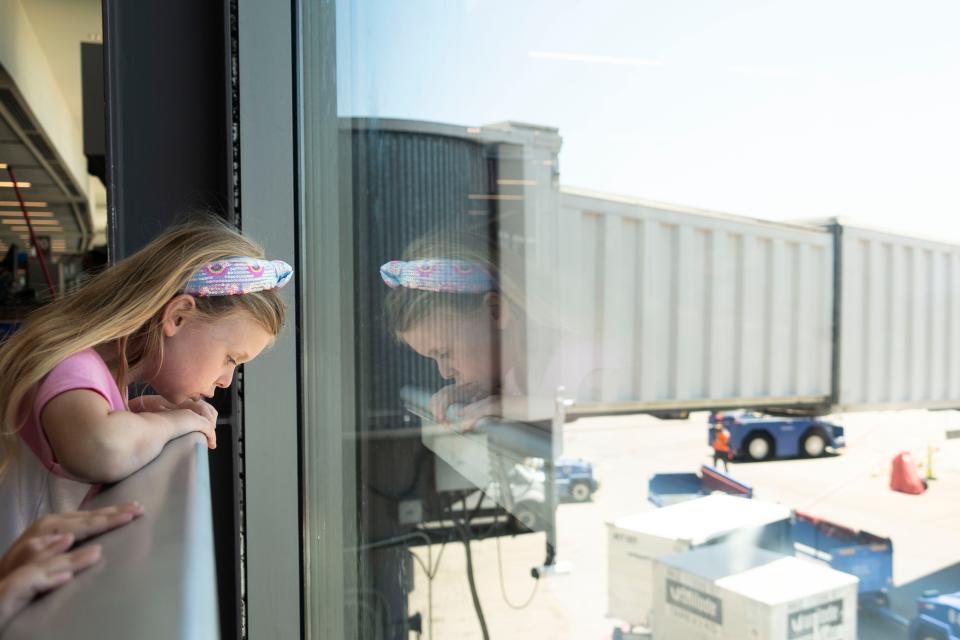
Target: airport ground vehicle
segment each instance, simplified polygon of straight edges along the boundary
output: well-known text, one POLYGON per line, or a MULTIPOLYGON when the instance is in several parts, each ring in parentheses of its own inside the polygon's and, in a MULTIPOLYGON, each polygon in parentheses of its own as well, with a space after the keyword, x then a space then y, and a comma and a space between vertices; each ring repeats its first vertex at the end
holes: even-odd
POLYGON ((908 640, 960 640, 960 592, 955 593, 942 595, 932 593, 917 600, 917 616, 908 623, 908 640))
MULTIPOLYGON (((509 497, 502 492, 500 482, 492 482, 487 488, 483 496, 478 492, 466 501, 470 510, 477 507, 477 500, 482 498, 484 508, 493 509, 499 504, 508 504, 516 522, 527 530, 541 530, 548 519, 547 515, 545 474, 542 468, 542 460, 537 459, 533 464, 513 464, 506 472, 505 479, 509 489, 509 497)), ((558 458, 554 465, 555 491, 558 502, 584 502, 590 500, 592 495, 599 487, 599 483, 593 476, 591 463, 579 458, 558 458)))
POLYGON ((554 465, 555 473, 555 486, 558 499, 562 501, 584 502, 589 500, 594 492, 598 490, 600 483, 594 478, 592 464, 580 458, 566 458, 557 458, 554 465))
POLYGON ((911 620, 891 610, 888 594, 893 587, 893 544, 891 540, 863 531, 853 529, 796 511, 793 520, 793 538, 797 555, 820 560, 834 569, 854 575, 859 579, 859 608, 881 617, 896 626, 906 627, 908 640, 960 640, 960 592, 942 595, 934 591, 926 593, 916 601, 916 614, 911 620))
POLYGON ((712 445, 715 434, 714 425, 720 419, 730 434, 730 446, 735 458, 757 461, 788 457, 818 457, 826 455, 831 451, 836 452, 845 447, 845 440, 843 427, 815 418, 790 418, 766 416, 753 412, 738 412, 734 413, 712 413, 709 419, 711 428, 708 437, 708 444, 712 445))
POLYGON ((753 492, 752 487, 736 480, 727 474, 707 465, 702 465, 699 473, 663 473, 652 476, 648 484, 648 501, 658 507, 669 505, 718 492, 752 498, 753 492))
MULTIPOLYGON (((890 608, 888 593, 893 587, 893 543, 891 539, 839 524, 795 510, 791 522, 791 534, 796 555, 820 562, 835 570, 856 576, 858 580, 858 609, 879 616, 895 627, 905 628, 907 640, 960 640, 960 592, 947 594, 928 592, 918 599, 916 616, 911 619, 898 614, 890 608)), ((752 498, 754 488, 704 464, 699 473, 666 473, 653 475, 648 484, 648 500, 659 508, 718 492, 752 498)))

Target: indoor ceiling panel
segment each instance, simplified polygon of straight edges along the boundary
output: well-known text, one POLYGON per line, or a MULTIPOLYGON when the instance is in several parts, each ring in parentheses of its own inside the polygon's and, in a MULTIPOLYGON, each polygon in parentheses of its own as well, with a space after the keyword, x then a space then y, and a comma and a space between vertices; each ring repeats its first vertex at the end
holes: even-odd
POLYGON ((23 145, 19 141, 15 143, 7 142, 0 142, 0 163, 8 163, 13 164, 15 168, 22 166, 27 167, 38 167, 37 162, 32 153, 23 145))
MULTIPOLYGON (((30 187, 20 189, 23 199, 29 202, 44 202, 48 204, 41 210, 54 212, 64 231, 81 238, 83 246, 93 238, 90 232, 92 224, 83 187, 68 171, 57 149, 33 117, 33 113, 8 74, 0 67, 0 162, 14 165, 18 181, 30 183, 30 187)), ((0 187, 0 202, 16 204, 16 195, 13 189, 0 187)), ((19 233, 0 228, 0 235, 16 237, 19 233)), ((0 182, 10 181, 5 171, 0 170, 0 182)), ((0 208, 0 212, 9 211, 10 207, 4 203, 0 208)), ((0 227, 20 226, 0 223, 0 227)))
MULTIPOLYGON (((15 171, 18 182, 26 182, 31 183, 33 189, 38 189, 47 188, 53 190, 59 191, 59 188, 53 178, 44 170, 35 166, 14 165, 15 171)), ((9 180, 8 176, 4 175, 5 179, 9 180)), ((24 193, 25 198, 27 193, 24 193)))
POLYGON ((19 140, 14 132, 11 127, 6 124, 2 118, 0 118, 0 143, 5 142, 18 142, 19 140))

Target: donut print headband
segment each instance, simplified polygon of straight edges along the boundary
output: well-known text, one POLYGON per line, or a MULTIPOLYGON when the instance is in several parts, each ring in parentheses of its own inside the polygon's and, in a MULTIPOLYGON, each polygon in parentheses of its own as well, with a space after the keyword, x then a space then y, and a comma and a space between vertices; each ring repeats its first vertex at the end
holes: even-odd
POLYGON ((182 292, 202 297, 239 295, 283 287, 292 278, 293 268, 282 260, 265 260, 249 257, 230 257, 220 260, 207 263, 191 276, 184 287, 182 292))
POLYGON ((403 287, 442 293, 483 293, 495 290, 496 284, 490 273, 472 262, 439 258, 430 258, 416 261, 390 261, 380 267, 380 274, 384 282, 391 288, 403 287))

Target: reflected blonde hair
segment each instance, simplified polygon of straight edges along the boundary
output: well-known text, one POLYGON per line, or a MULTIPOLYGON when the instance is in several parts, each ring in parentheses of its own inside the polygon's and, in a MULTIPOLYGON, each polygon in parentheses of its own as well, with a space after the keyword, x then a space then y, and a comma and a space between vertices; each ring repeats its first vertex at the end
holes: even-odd
MULTIPOLYGON (((162 358, 162 313, 166 304, 183 289, 188 279, 204 264, 233 256, 265 257, 262 248, 213 215, 199 217, 169 229, 135 254, 99 273, 76 292, 59 299, 32 313, 21 328, 0 346, 0 452, 0 478, 4 474, 17 447, 17 432, 28 416, 37 385, 55 366, 68 357, 89 348, 112 344, 116 382, 121 389, 125 388, 130 369, 142 362, 160 362, 162 358)), ((246 311, 274 337, 279 333, 285 321, 285 307, 275 289, 242 295, 196 298, 194 316, 204 321, 210 321, 246 311)))
MULTIPOLYGON (((417 239, 406 247, 401 258, 404 262, 440 258, 468 262, 486 271, 494 280, 496 287, 493 292, 499 294, 504 302, 516 308, 523 308, 523 297, 520 289, 505 277, 498 265, 495 245, 483 235, 467 232, 436 232, 417 239)), ((427 291, 400 286, 387 292, 384 304, 388 328, 395 336, 412 329, 432 314, 439 312, 467 314, 479 309, 488 293, 452 293, 427 291)))

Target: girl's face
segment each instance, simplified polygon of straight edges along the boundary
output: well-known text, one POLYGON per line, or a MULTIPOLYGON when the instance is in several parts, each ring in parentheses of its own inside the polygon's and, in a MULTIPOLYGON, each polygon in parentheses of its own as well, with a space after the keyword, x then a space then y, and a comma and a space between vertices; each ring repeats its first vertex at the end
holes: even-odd
POLYGON ((495 393, 500 385, 501 363, 501 341, 503 318, 499 301, 492 295, 477 310, 466 313, 450 311, 435 311, 409 330, 400 333, 400 338, 420 355, 434 360, 442 377, 459 385, 474 383, 478 385, 481 392, 495 393))
POLYGON ((186 400, 212 397, 216 387, 226 388, 231 384, 236 367, 253 359, 272 342, 273 336, 247 312, 235 313, 213 321, 205 321, 191 314, 194 304, 191 296, 180 296, 168 305, 163 322, 164 345, 162 363, 156 376, 147 382, 161 395, 169 401, 178 404, 186 400))

